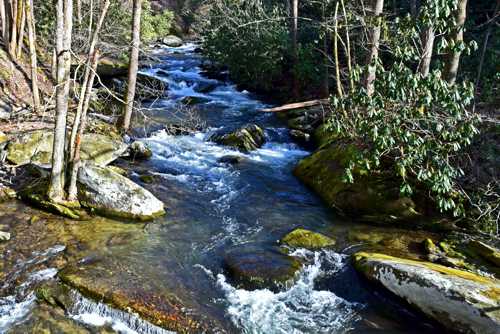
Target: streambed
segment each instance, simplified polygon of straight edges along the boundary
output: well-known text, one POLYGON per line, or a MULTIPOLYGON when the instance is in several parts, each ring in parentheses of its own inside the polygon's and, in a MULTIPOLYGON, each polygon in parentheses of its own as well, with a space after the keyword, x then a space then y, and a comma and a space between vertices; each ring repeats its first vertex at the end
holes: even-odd
POLYGON ((140 306, 159 312, 167 311, 179 320, 179 328, 189 328, 193 332, 244 333, 416 333, 441 331, 391 297, 380 293, 357 276, 349 262, 348 255, 359 249, 381 247, 404 253, 418 245, 429 234, 366 225, 346 220, 336 215, 291 174, 297 161, 311 153, 292 142, 284 122, 276 116, 259 112, 267 105, 247 91, 239 91, 233 83, 207 78, 202 72, 203 56, 195 52, 196 44, 187 44, 181 47, 156 49, 153 54, 161 61, 141 71, 164 81, 168 86, 168 96, 149 104, 148 116, 158 124, 171 122, 176 110, 188 96, 198 101, 193 109, 206 126, 205 130, 191 134, 174 136, 163 130, 154 131, 143 139, 153 150, 153 159, 139 164, 120 163, 132 172, 132 179, 147 188, 166 204, 167 215, 147 224, 120 222, 102 218, 87 222, 73 222, 43 213, 15 201, 0 206, 0 224, 8 225, 13 236, 10 242, 1 244, 3 285, 0 291, 0 332, 23 333, 38 328, 48 328, 53 332, 76 332, 163 333, 167 331, 140 319, 148 317, 130 315, 73 292, 77 302, 65 314, 37 304, 33 289, 42 282, 55 280, 59 270, 70 265, 70 275, 76 275, 82 283, 106 294, 112 291, 140 306), (292 254, 305 263, 296 282, 283 291, 257 290, 250 291, 236 287, 224 269, 224 256, 229 251, 243 247, 272 251, 279 239, 298 226, 323 233, 336 239, 338 244, 334 249, 314 252, 299 249, 292 254), (246 154, 206 141, 214 131, 241 126, 248 123, 256 123, 265 129, 267 142, 261 149, 246 154), (226 155, 240 156, 242 161, 234 166, 218 160, 226 155), (154 182, 143 184, 138 176, 145 171, 154 177, 154 182), (185 316, 193 321, 184 323, 185 316))

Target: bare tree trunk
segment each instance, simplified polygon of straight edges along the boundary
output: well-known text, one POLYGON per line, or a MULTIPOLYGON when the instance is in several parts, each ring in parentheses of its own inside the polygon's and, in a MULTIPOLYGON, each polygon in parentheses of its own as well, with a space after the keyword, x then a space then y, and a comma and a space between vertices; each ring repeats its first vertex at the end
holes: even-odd
POLYGON ((71 45, 72 23, 73 5, 72 0, 57 0, 56 10, 57 14, 56 42, 57 64, 56 114, 56 121, 54 131, 51 178, 47 196, 53 201, 58 202, 64 201, 64 176, 65 170, 64 166, 65 154, 65 146, 68 102, 70 83, 70 75, 69 70, 71 59, 71 55, 70 51, 71 45))
MULTIPOLYGON (((291 8, 292 12, 292 27, 291 25, 292 33, 292 62, 294 70, 296 70, 298 63, 298 12, 299 0, 291 0, 292 2, 291 8)), ((293 92, 292 92, 295 99, 299 97, 299 79, 294 71, 293 76, 292 88, 293 92)))
POLYGON ((15 57, 17 38, 18 22, 17 24, 18 14, 18 9, 17 0, 11 0, 11 18, 12 16, 11 25, 10 41, 9 48, 10 54, 14 57, 15 57))
POLYGON ((338 30, 338 14, 339 2, 336 3, 335 12, 334 37, 334 50, 336 81, 337 94, 339 97, 343 96, 342 86, 340 74, 340 68, 338 50, 338 41, 339 37, 338 30))
MULTIPOLYGON (((99 56, 98 51, 94 51, 90 63, 91 68, 90 72, 90 76, 87 82, 87 86, 85 92, 85 96, 80 98, 84 101, 82 109, 81 121, 78 127, 78 133, 75 139, 74 148, 74 157, 72 163, 72 168, 70 177, 70 181, 68 191, 68 201, 77 201, 77 185, 78 171, 80 167, 81 163, 80 156, 80 151, 81 143, 83 136, 86 124, 87 114, 89 107, 91 96, 91 90, 95 79, 99 56)), ((107 3, 109 6, 109 1, 107 3)))
POLYGON ((91 76, 91 64, 94 59, 94 55, 96 48, 100 31, 110 5, 110 0, 106 0, 100 16, 90 42, 85 71, 84 78, 80 92, 80 96, 70 138, 70 161, 72 161, 74 157, 75 153, 75 143, 78 130, 82 113, 84 102, 84 98, 86 95, 86 90, 91 89, 93 85, 93 81, 89 88, 88 83, 91 76))
POLYGON ((36 113, 40 112, 40 105, 41 107, 38 85, 38 71, 36 49, 36 38, 35 23, 33 5, 33 0, 27 0, 26 7, 26 12, 28 31, 28 39, 30 58, 31 76, 33 99, 33 106, 36 113))
POLYGON ((476 90, 477 90, 480 84, 481 74, 482 76, 482 70, 484 65, 484 61, 489 41, 493 28, 496 24, 498 18, 500 14, 500 0, 497 0, 497 2, 495 8, 493 12, 493 16, 488 24, 488 26, 484 39, 481 51, 480 59, 478 68, 477 77, 475 83, 476 90))
POLYGON ((381 32, 381 28, 379 20, 383 10, 384 0, 372 0, 372 18, 371 23, 374 26, 370 29, 369 36, 369 40, 368 44, 370 49, 367 59, 366 63, 367 67, 364 85, 368 95, 372 95, 374 91, 374 83, 376 76, 376 62, 378 58, 379 45, 381 32))
MULTIPOLYGON (((7 44, 7 38, 8 34, 7 33, 7 26, 8 28, 7 22, 6 9, 4 0, 0 0, 0 14, 1 26, 2 32, 1 30, 2 36, 2 38, 5 44, 7 44)), ((10 0, 6 0, 8 1, 10 0)))
POLYGON ((125 99, 125 107, 122 128, 125 132, 129 130, 132 113, 135 94, 138 66, 138 62, 140 43, 140 24, 142 5, 142 0, 134 0, 132 31, 132 44, 130 52, 130 59, 128 77, 127 93, 125 99))
POLYGON ((325 2, 322 2, 322 20, 324 25, 323 50, 323 61, 324 65, 323 74, 323 96, 327 98, 330 94, 329 85, 329 77, 330 79, 329 70, 329 60, 330 62, 329 53, 329 45, 331 37, 328 27, 326 16, 326 9, 325 2))
POLYGON ((349 74, 349 79, 350 91, 354 91, 354 80, 352 74, 352 66, 351 55, 350 40, 348 20, 347 13, 345 7, 344 0, 340 0, 343 12, 344 19, 345 23, 346 47, 347 65, 349 74))
POLYGON ((82 23, 82 11, 81 0, 76 0, 77 17, 77 21, 80 26, 82 23))
MULTIPOLYGON (((456 25, 450 37, 453 41, 455 46, 463 42, 463 36, 464 26, 466 18, 466 14, 467 0, 459 0, 457 9, 456 14, 456 25)), ((451 50, 450 51, 447 56, 446 62, 444 70, 444 79, 449 82, 447 83, 454 84, 456 81, 460 61, 461 51, 455 50, 457 51, 451 50)))
POLYGON ((434 29, 429 26, 423 34, 422 39, 423 48, 422 53, 422 58, 419 67, 419 71, 422 76, 425 77, 429 74, 430 70, 430 65, 432 60, 435 35, 434 29))
POLYGON ((24 34, 26 19, 26 9, 25 0, 19 0, 19 4, 18 9, 20 12, 19 16, 20 16, 19 30, 18 35, 18 39, 16 47, 16 58, 18 59, 21 57, 22 49, 24 41, 24 34))

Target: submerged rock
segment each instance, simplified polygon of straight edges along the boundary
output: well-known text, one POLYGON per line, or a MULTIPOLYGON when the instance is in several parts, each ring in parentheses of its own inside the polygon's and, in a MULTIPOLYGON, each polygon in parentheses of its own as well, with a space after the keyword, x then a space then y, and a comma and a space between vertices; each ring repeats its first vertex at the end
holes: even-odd
MULTIPOLYGON (((49 130, 39 130, 25 133, 24 133, 9 142, 7 149, 7 159, 12 163, 16 165, 24 165, 30 163, 43 166, 49 166, 51 163, 53 139, 53 132, 49 130)), ((82 160, 90 160, 95 164, 101 166, 105 166, 124 154, 128 146, 120 141, 113 140, 104 135, 92 133, 87 133, 82 137, 81 152, 81 156, 82 160)))
POLYGON ((217 160, 219 163, 223 163, 233 165, 240 163, 243 159, 243 157, 236 155, 225 155, 227 156, 223 156, 217 160))
POLYGON ((227 253, 224 258, 224 264, 230 279, 239 287, 249 290, 262 289, 268 288, 277 291, 292 285, 295 280, 296 274, 301 267, 300 261, 295 258, 286 255, 282 253, 277 249, 266 250, 259 247, 247 246, 243 246, 227 253))
POLYGON ((295 248, 304 248, 313 250, 328 247, 335 246, 335 240, 319 233, 314 232, 300 228, 298 228, 287 234, 280 242, 285 245, 295 248))
POLYGON ((354 183, 349 183, 344 181, 345 170, 348 166, 350 160, 360 151, 356 145, 341 141, 321 148, 308 157, 300 161, 294 171, 295 176, 312 189, 329 205, 347 214, 359 217, 365 221, 386 222, 412 219, 420 215, 416 210, 416 205, 412 199, 407 197, 400 197, 399 185, 390 174, 370 172, 363 170, 357 170, 354 176, 354 183))
POLYGON ((183 45, 183 40, 180 38, 174 35, 169 35, 161 39, 162 44, 163 44, 169 47, 179 47, 183 45))
POLYGON ((234 131, 217 133, 213 134, 209 139, 211 141, 222 145, 229 146, 233 147, 243 152, 248 152, 256 149, 260 147, 264 144, 265 140, 265 135, 263 130, 258 126, 254 124, 250 124, 242 127, 234 131))
POLYGON ((439 322, 450 330, 466 333, 497 334, 500 327, 500 281, 494 279, 481 276, 465 271, 450 268, 428 262, 409 260, 376 253, 358 253, 353 256, 355 268, 367 278, 378 283, 425 314, 439 322))
POLYGON ((90 164, 88 164, 79 169, 78 178, 79 185, 78 194, 78 198, 83 206, 103 215, 132 219, 143 220, 149 220, 164 214, 164 204, 148 191, 128 179, 109 169, 90 164))

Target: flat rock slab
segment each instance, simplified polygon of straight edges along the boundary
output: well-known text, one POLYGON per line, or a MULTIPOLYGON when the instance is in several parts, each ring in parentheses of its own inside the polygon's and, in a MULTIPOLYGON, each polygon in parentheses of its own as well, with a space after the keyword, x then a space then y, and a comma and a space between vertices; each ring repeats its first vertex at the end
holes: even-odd
POLYGON ((450 268, 428 262, 409 260, 376 253, 358 253, 353 256, 356 269, 370 280, 377 282, 387 289, 441 324, 451 330, 464 333, 491 334, 499 334, 500 326, 500 281, 494 279, 481 276, 465 271, 450 268))
POLYGON ((136 184, 127 178, 117 173, 111 169, 90 164, 88 164, 80 168, 78 175, 79 188, 78 193, 78 197, 80 202, 83 206, 91 209, 103 215, 108 216, 140 220, 149 220, 164 214, 164 207, 163 203, 147 190, 136 184))
MULTIPOLYGON (((31 163, 42 166, 49 166, 51 163, 53 139, 53 132, 49 130, 36 130, 38 131, 27 132, 20 135, 10 141, 7 147, 7 160, 16 165, 23 165, 31 163)), ((90 160, 95 164, 101 166, 105 166, 124 154, 128 147, 125 143, 111 139, 105 135, 95 134, 85 134, 82 139, 81 152, 81 156, 82 160, 90 160)))

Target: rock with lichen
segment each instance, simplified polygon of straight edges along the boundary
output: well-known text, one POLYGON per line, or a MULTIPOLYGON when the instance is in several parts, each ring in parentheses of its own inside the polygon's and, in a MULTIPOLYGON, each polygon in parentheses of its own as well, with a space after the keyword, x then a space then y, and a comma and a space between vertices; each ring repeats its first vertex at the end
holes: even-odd
POLYGON ((265 136, 264 131, 257 125, 253 124, 249 124, 233 131, 225 132, 219 132, 212 135, 209 138, 210 141, 223 145, 233 147, 243 152, 248 152, 260 148, 264 144, 265 140, 265 136))
POLYGON ((376 253, 355 253, 353 257, 355 268, 368 279, 377 283, 399 297, 403 299, 423 313, 437 321, 450 330, 465 333, 497 334, 500 327, 500 281, 461 270, 454 269, 428 262, 404 259, 376 253))
POLYGON ((288 234, 280 240, 280 243, 287 246, 295 248, 304 248, 313 250, 322 248, 331 247, 335 245, 335 240, 322 234, 314 232, 301 228, 297 228, 288 234))

